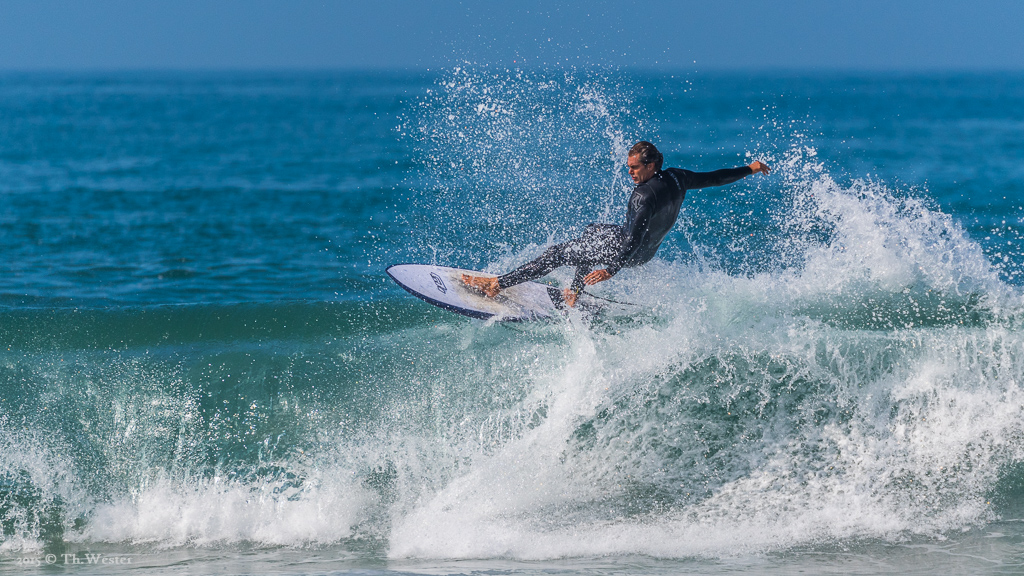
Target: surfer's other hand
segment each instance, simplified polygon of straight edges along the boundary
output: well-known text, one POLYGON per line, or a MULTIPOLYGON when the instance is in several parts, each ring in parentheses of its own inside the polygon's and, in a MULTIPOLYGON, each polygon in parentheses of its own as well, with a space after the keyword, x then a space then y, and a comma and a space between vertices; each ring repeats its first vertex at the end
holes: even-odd
POLYGON ((768 165, 759 161, 755 161, 747 166, 752 170, 752 173, 761 173, 766 175, 770 173, 771 169, 768 165))
POLYGON ((563 298, 566 304, 571 307, 574 307, 577 297, 577 293, 570 288, 564 288, 563 291, 563 298))
POLYGON ((596 270, 590 273, 584 277, 584 283, 587 285, 593 285, 600 282, 610 279, 613 275, 605 269, 599 269, 601 270, 596 270))

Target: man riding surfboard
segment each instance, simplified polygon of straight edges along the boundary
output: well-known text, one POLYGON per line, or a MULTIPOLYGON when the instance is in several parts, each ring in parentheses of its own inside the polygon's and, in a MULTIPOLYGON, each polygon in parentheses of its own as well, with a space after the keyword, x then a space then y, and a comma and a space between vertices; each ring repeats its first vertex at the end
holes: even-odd
POLYGON ((705 172, 696 172, 675 168, 662 169, 663 156, 652 143, 641 140, 630 149, 627 161, 630 176, 636 185, 629 200, 625 225, 591 223, 580 238, 549 247, 540 257, 504 275, 493 277, 462 275, 463 282, 493 298, 503 289, 541 277, 562 266, 576 266, 576 272, 571 287, 563 290, 564 301, 572 307, 585 286, 611 279, 621 268, 641 265, 653 258, 665 237, 675 223, 687 190, 730 184, 754 173, 769 174, 769 166, 759 161, 741 167, 705 172))

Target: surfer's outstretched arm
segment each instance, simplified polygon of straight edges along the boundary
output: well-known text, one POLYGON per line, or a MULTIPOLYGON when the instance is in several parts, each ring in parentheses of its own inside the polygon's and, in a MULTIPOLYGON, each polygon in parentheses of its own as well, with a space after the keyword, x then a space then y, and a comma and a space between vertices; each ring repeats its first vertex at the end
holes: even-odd
POLYGON ((759 161, 755 161, 748 165, 741 167, 717 170, 709 172, 695 172, 687 170, 681 170, 685 179, 685 188, 689 190, 710 187, 723 186, 737 181, 755 173, 768 174, 771 170, 767 164, 759 161))

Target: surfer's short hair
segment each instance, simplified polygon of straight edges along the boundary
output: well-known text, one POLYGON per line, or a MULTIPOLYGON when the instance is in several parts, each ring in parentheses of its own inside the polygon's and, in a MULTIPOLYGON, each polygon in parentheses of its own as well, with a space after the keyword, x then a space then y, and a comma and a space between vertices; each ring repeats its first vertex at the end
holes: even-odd
POLYGON ((646 141, 640 141, 633 146, 629 151, 628 156, 639 156, 640 161, 645 165, 654 163, 657 170, 662 170, 663 156, 653 143, 646 141))

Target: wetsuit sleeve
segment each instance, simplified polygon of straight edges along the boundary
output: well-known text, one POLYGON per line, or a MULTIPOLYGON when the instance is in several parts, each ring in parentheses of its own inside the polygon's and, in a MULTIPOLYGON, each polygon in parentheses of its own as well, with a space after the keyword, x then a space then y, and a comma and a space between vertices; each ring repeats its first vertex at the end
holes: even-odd
POLYGON ((631 198, 632 218, 625 225, 623 245, 614 265, 609 266, 605 269, 614 276, 635 254, 644 245, 644 239, 648 231, 648 225, 654 213, 656 207, 653 193, 637 193, 631 198))
POLYGON ((573 282, 571 283, 571 288, 577 295, 583 292, 585 288, 584 278, 592 269, 588 266, 581 266, 576 269, 573 282))
POLYGON ((753 170, 748 166, 724 169, 708 172, 695 172, 687 170, 680 170, 684 176, 684 185, 686 189, 695 189, 707 187, 720 186, 732 183, 752 174, 753 170))

